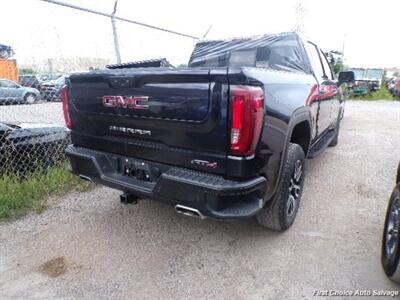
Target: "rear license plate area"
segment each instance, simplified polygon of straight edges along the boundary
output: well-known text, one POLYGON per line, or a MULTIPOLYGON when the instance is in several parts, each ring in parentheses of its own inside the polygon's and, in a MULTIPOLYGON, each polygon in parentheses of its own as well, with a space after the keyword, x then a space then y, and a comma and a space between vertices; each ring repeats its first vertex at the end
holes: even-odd
POLYGON ((142 181, 153 182, 159 178, 160 174, 160 170, 156 167, 149 165, 148 163, 135 160, 126 158, 127 159, 121 159, 120 164, 120 171, 122 175, 137 179, 142 181))

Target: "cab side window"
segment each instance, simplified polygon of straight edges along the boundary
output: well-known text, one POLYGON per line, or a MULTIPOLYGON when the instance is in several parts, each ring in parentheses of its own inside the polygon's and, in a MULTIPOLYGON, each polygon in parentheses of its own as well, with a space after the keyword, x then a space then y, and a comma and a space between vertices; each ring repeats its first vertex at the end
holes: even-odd
POLYGON ((335 79, 333 77, 333 74, 327 59, 324 53, 320 50, 319 49, 319 54, 320 54, 324 70, 325 76, 326 74, 327 79, 331 80, 335 79))
POLYGON ((325 76, 324 75, 324 70, 322 66, 320 57, 316 46, 310 42, 307 42, 306 45, 307 50, 311 65, 314 72, 315 77, 316 76, 318 80, 323 80, 325 76))

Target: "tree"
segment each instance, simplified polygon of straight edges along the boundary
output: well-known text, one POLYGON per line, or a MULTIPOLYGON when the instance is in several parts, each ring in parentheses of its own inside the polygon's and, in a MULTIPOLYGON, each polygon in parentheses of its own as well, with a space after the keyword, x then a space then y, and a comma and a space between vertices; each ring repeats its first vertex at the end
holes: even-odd
POLYGON ((38 73, 33 69, 31 68, 21 68, 20 70, 19 68, 19 73, 22 75, 29 75, 38 73))
POLYGON ((342 58, 338 57, 340 58, 337 58, 335 62, 334 62, 332 66, 333 67, 333 71, 336 75, 337 74, 342 71, 344 70, 344 66, 342 58))

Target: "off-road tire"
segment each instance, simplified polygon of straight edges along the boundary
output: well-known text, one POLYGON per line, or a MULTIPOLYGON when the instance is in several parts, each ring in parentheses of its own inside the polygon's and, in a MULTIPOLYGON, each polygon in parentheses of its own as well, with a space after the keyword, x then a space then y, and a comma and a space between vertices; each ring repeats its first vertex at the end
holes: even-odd
POLYGON ((299 206, 304 183, 304 167, 305 155, 303 149, 298 144, 290 143, 288 147, 278 187, 275 195, 272 200, 268 201, 262 210, 258 213, 256 217, 260 225, 276 231, 285 231, 292 225, 297 214, 299 206), (292 213, 289 212, 289 206, 291 202, 290 198, 291 194, 290 190, 296 166, 300 162, 301 166, 301 173, 298 184, 299 188, 298 196, 295 200, 292 213))

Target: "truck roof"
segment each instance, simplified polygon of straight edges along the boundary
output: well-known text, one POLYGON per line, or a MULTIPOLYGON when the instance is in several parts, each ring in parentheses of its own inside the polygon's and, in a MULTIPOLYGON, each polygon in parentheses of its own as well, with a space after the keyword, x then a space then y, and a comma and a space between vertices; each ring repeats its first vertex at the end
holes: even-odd
POLYGON ((272 37, 276 36, 277 37, 282 36, 280 37, 289 36, 295 36, 299 37, 299 34, 295 32, 284 32, 280 33, 267 34, 257 35, 246 36, 236 37, 232 37, 217 39, 201 39, 195 44, 206 44, 212 42, 223 42, 238 41, 259 40, 260 38, 267 37, 272 37))
POLYGON ((189 61, 189 67, 253 67, 268 68, 287 71, 297 71, 309 72, 308 58, 302 45, 300 36, 295 32, 286 32, 284 33, 260 35, 247 37, 212 40, 200 41, 197 43, 189 61))

